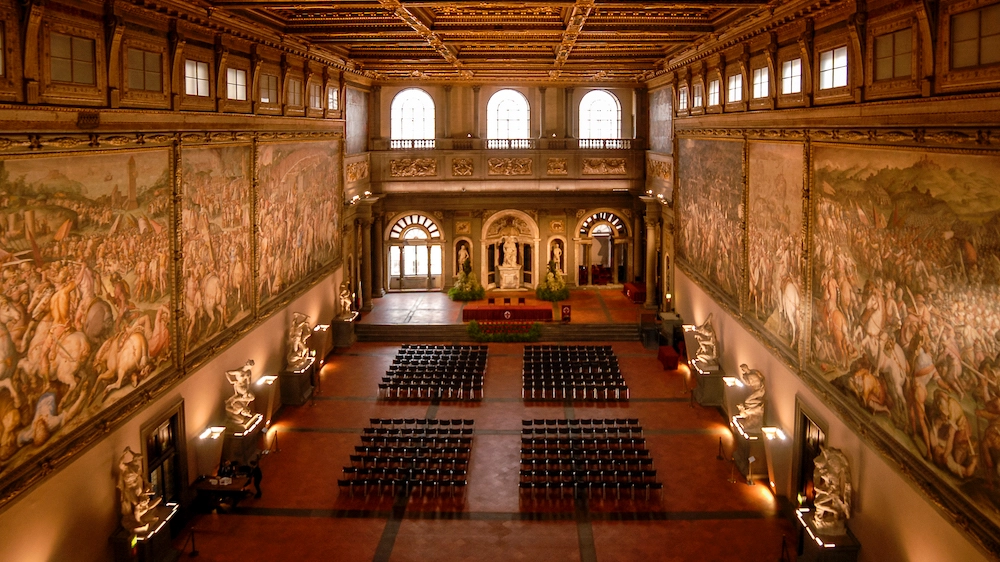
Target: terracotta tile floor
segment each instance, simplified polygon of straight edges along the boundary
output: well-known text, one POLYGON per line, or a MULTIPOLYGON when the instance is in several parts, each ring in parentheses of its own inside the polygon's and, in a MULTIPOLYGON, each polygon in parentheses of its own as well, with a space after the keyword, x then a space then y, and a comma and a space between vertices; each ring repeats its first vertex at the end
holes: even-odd
MULTIPOLYGON (((631 392, 629 403, 524 402, 520 396, 521 344, 490 344, 484 401, 471 403, 419 401, 392 402, 376 400, 378 382, 397 351, 398 345, 359 343, 330 357, 321 374, 321 388, 315 400, 302 406, 284 408, 266 439, 267 446, 278 436, 277 450, 263 457, 263 498, 244 500, 229 514, 196 514, 176 541, 179 548, 194 528, 201 560, 218 561, 576 561, 772 561, 780 559, 782 538, 787 535, 791 552, 794 533, 790 524, 776 514, 776 502, 764 485, 730 484, 731 464, 716 459, 720 436, 727 456, 732 445, 720 412, 691 404, 680 372, 662 370, 653 351, 645 350, 639 342, 615 342, 613 346, 631 392), (558 417, 639 417, 664 491, 661 497, 567 499, 521 497, 517 489, 521 419, 558 417), (467 490, 458 496, 365 497, 338 491, 336 481, 371 417, 425 417, 474 419, 477 432, 471 455, 467 490)), ((443 321, 460 314, 460 305, 428 302, 440 295, 408 292, 394 302, 382 298, 368 318, 405 318, 416 307, 436 311, 427 317, 443 321)), ((580 309, 574 308, 574 318, 603 315, 610 322, 615 308, 632 307, 617 291, 586 291, 580 309)))

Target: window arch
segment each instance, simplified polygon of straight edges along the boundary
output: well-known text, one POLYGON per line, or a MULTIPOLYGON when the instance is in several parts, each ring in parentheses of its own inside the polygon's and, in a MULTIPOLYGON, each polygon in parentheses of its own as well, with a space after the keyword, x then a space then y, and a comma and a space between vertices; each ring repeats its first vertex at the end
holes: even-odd
POLYGON ((626 221, 615 214, 607 211, 599 211, 586 218, 581 224, 579 230, 579 234, 583 236, 591 236, 595 234, 612 234, 620 237, 624 236, 628 236, 626 221))
POLYGON ((425 240, 429 239, 434 240, 440 239, 440 232, 435 222, 427 216, 420 214, 409 214, 398 219, 391 228, 389 235, 390 240, 395 240, 399 239, 408 240, 425 240))
MULTIPOLYGON (((393 99, 391 106, 390 138, 394 141, 401 140, 435 140, 435 105, 431 96, 421 89, 409 88, 399 92, 393 99)), ((407 148, 419 148, 419 146, 407 146, 407 148)), ((433 148, 432 144, 429 148, 433 148)))
POLYGON ((506 89, 495 92, 491 97, 487 105, 487 139, 526 139, 530 138, 529 129, 529 105, 527 99, 521 93, 511 89, 506 89))
POLYGON ((621 106, 617 97, 605 90, 592 90, 582 98, 579 108, 579 139, 621 139, 621 106))

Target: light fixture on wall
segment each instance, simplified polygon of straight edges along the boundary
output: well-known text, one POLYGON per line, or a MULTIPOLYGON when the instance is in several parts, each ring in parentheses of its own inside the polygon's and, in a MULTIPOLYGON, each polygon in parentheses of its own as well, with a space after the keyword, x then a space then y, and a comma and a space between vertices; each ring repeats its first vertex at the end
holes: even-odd
POLYGON ((786 435, 780 428, 776 427, 766 426, 768 427, 762 427, 762 431, 768 440, 781 440, 783 441, 787 439, 786 435))
POLYGON ((277 375, 267 375, 259 378, 255 384, 258 386, 272 385, 277 379, 277 375))
POLYGON ((199 439, 205 440, 206 439, 211 439, 215 440, 222 436, 225 430, 225 426, 210 426, 203 431, 199 436, 199 439))
POLYGON ((742 387, 745 385, 737 377, 729 376, 723 376, 723 380, 727 387, 742 387))

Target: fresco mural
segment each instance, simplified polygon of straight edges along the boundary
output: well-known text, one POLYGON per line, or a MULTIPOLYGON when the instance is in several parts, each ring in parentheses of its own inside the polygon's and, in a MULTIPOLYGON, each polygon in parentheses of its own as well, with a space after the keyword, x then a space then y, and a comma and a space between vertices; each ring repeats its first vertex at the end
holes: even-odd
POLYGON ((687 261, 691 268, 701 275, 734 303, 738 303, 738 297, 742 281, 744 246, 742 227, 743 213, 743 141, 725 141, 690 139, 684 138, 679 143, 678 173, 681 225, 678 233, 677 250, 679 257, 687 261))
POLYGON ((649 108, 650 150, 657 153, 670 154, 673 150, 673 129, 672 125, 673 111, 672 106, 673 90, 670 86, 649 92, 649 108))
POLYGON ((171 321, 171 208, 173 185, 170 150, 90 153, 86 155, 12 158, 0 160, 0 442, 0 479, 114 402, 173 365, 171 321))
POLYGON ((316 270, 340 258, 340 211, 342 204, 342 194, 339 184, 340 157, 339 140, 330 142, 264 143, 259 145, 258 168, 258 205, 257 212, 259 224, 258 247, 258 293, 261 304, 269 302, 316 270))
POLYGON ((871 413, 873 420, 980 507, 996 523, 1000 518, 1000 234, 1000 157, 899 150, 881 150, 814 145, 814 187, 815 208, 812 358, 827 379, 871 413))
POLYGON ((746 307, 749 316, 761 322, 764 327, 792 349, 797 349, 802 329, 798 311, 803 309, 805 299, 802 255, 803 223, 803 149, 802 144, 750 142, 748 159, 749 195, 747 220, 748 224, 748 263, 747 270, 749 291, 746 307))
POLYGON ((181 170, 183 199, 181 213, 183 259, 182 288, 183 318, 179 327, 187 356, 200 346, 251 315, 253 282, 251 267, 252 229, 251 204, 252 190, 251 145, 210 147, 183 147, 181 170))

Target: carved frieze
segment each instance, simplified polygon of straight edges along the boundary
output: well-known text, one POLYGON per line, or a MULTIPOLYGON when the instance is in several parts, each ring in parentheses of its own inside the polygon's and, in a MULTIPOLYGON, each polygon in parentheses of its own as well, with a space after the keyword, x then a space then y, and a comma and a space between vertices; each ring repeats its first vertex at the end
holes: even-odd
POLYGON ((568 163, 566 158, 548 158, 547 163, 547 175, 568 175, 568 163))
POLYGON ((452 176, 472 176, 474 171, 474 163, 472 158, 456 158, 452 160, 452 176))
POLYGON ((488 171, 489 175, 519 176, 532 174, 532 159, 529 157, 521 157, 501 158, 497 157, 488 159, 488 171))
POLYGON ((359 181, 369 177, 370 169, 369 162, 365 160, 349 163, 347 166, 347 179, 348 183, 351 183, 359 181))
POLYGON ((493 238, 503 235, 530 236, 532 231, 528 224, 521 218, 510 215, 502 216, 490 224, 486 237, 493 238))
POLYGON ((668 160, 659 160, 649 159, 647 163, 648 173, 651 176, 664 181, 670 181, 672 174, 672 162, 668 160))
POLYGON ((626 174, 626 158, 583 158, 583 169, 582 173, 585 175, 619 175, 626 174))
POLYGON ((551 233, 561 233, 565 232, 565 223, 561 218, 556 220, 551 220, 549 224, 551 233))
POLYGON ((466 235, 471 234, 471 221, 455 221, 455 234, 464 234, 466 235))
POLYGON ((438 175, 436 167, 437 161, 433 158, 405 158, 390 161, 390 175, 393 177, 429 177, 438 175))

